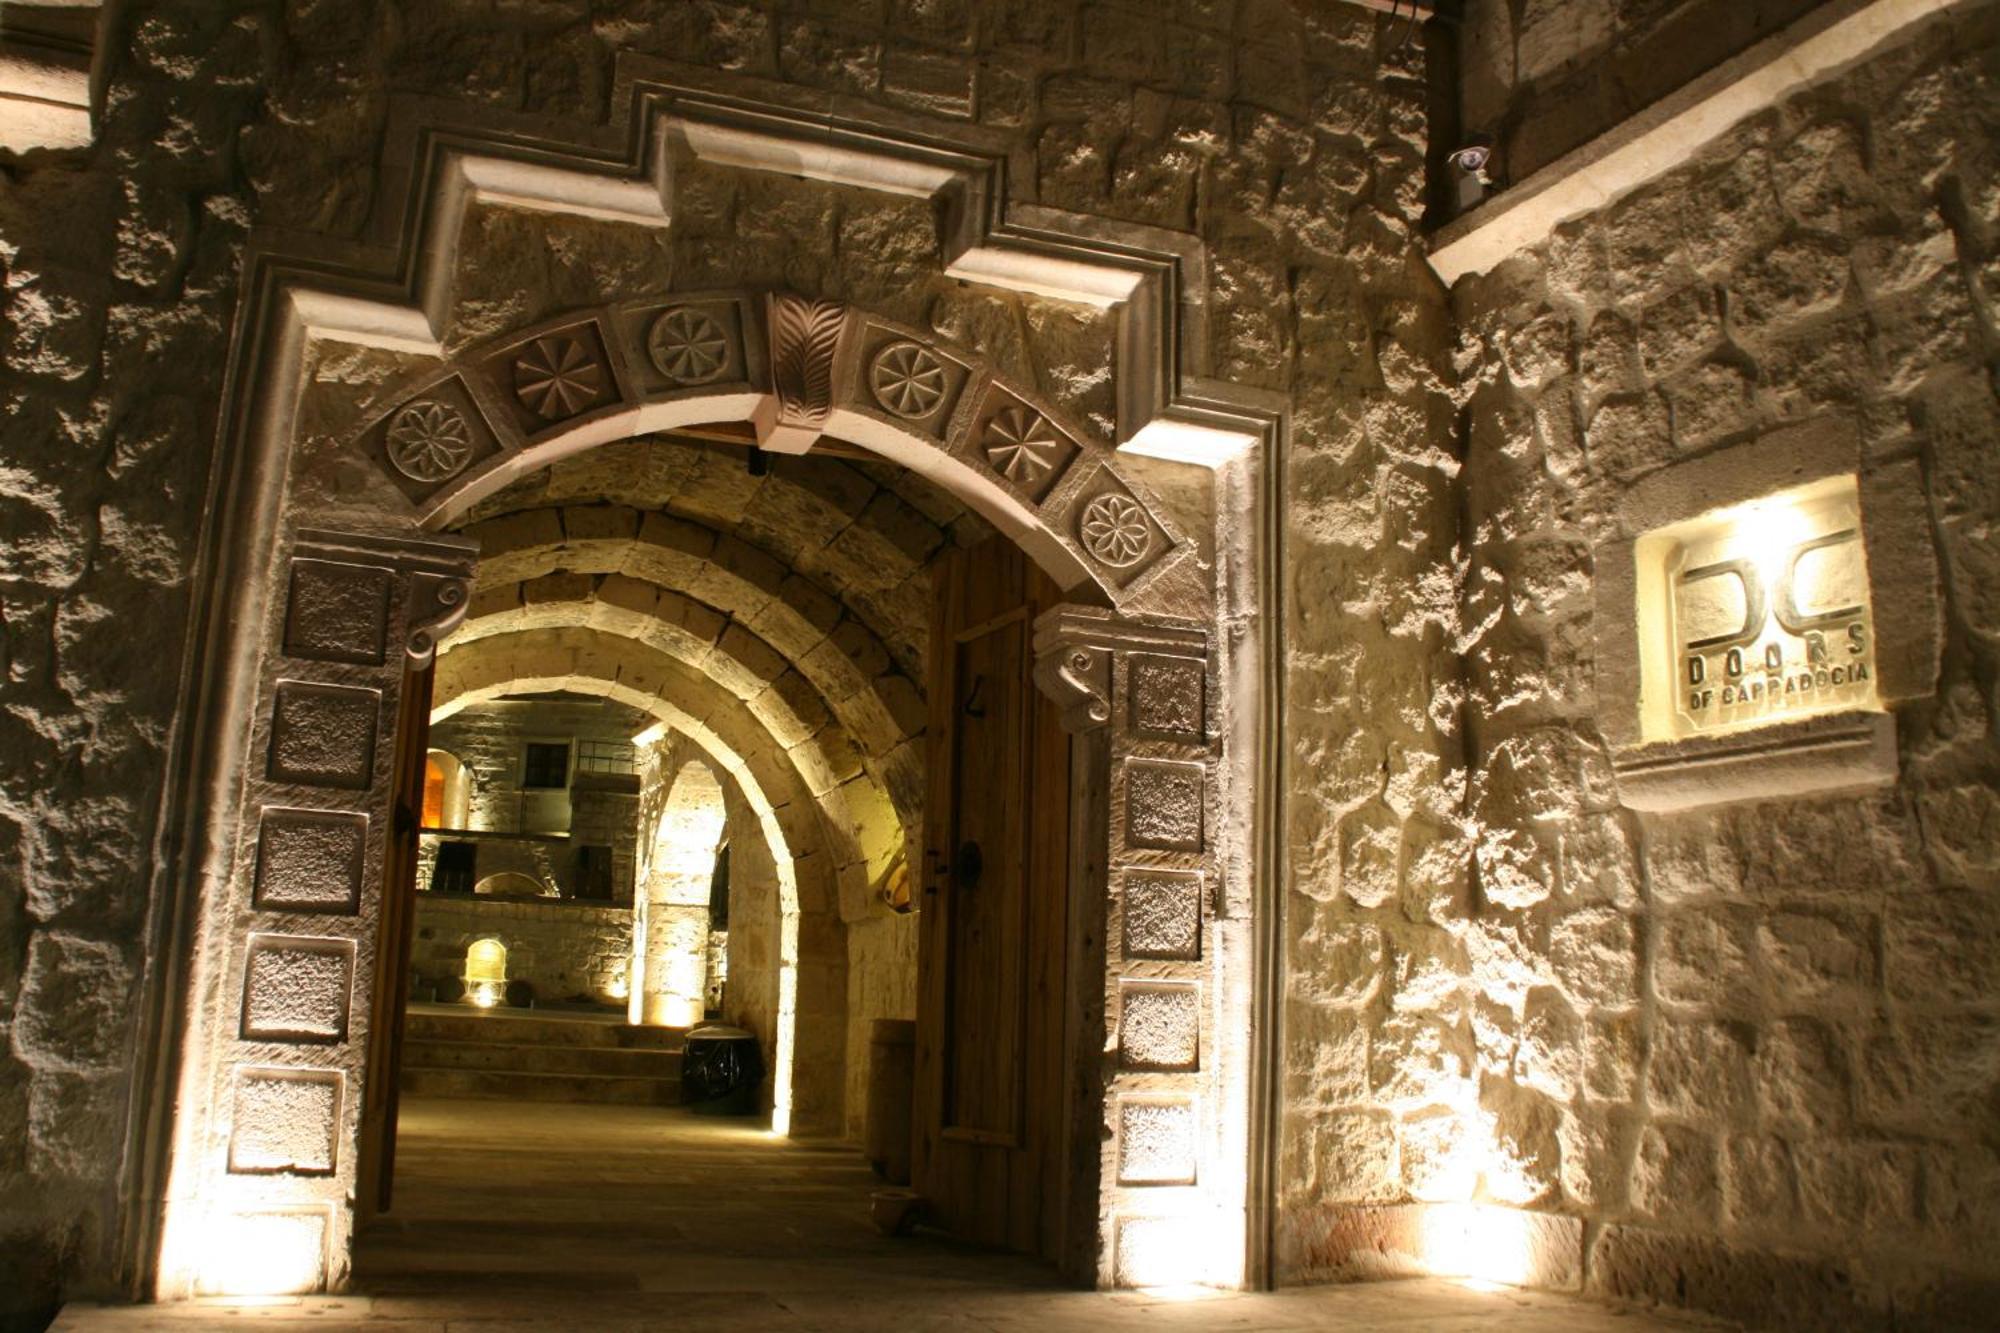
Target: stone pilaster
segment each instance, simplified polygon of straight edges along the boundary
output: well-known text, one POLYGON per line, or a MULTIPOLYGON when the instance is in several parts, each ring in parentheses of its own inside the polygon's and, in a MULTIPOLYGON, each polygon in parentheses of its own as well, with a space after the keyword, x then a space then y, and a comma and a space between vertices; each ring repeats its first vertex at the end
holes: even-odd
POLYGON ((379 1106, 384 1089, 369 1088, 370 1036, 395 981, 377 961, 395 808, 397 729, 407 690, 467 606, 475 547, 455 539, 384 537, 305 530, 297 533, 274 585, 280 606, 264 647, 245 765, 244 816, 224 911, 216 912, 205 946, 212 986, 222 991, 188 1047, 212 1091, 186 1136, 169 1207, 165 1281, 189 1293, 336 1289, 346 1281, 355 1199, 375 1185, 358 1177, 364 1107, 379 1106))
POLYGON ((1101 942, 1100 994, 1083 978, 1078 997, 1101 1015, 1105 1040, 1079 1048, 1079 1125, 1090 1124, 1089 1098, 1098 1101, 1089 1148, 1098 1153, 1096 1280, 1103 1286, 1202 1281, 1208 1259, 1240 1254, 1241 1224, 1215 1196, 1214 1183, 1242 1173, 1242 1163, 1224 1161, 1218 1125, 1213 1015, 1219 1001, 1210 823, 1215 801, 1215 747, 1210 735, 1208 636, 1199 630, 1140 624, 1097 609, 1062 604, 1036 623, 1036 680, 1064 709, 1064 724, 1084 742, 1072 802, 1084 824, 1071 893, 1105 906, 1101 931, 1080 932, 1101 942))

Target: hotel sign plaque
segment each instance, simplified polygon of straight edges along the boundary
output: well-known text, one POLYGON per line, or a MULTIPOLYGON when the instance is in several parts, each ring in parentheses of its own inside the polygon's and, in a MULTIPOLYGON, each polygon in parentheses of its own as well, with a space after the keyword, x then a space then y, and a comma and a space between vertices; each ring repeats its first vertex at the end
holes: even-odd
POLYGON ((1641 623, 1650 633, 1648 739, 1670 739, 1732 730, 1826 712, 1880 707, 1875 683, 1874 640, 1855 479, 1838 476, 1704 515, 1651 534, 1639 544, 1643 597, 1656 611, 1641 623))

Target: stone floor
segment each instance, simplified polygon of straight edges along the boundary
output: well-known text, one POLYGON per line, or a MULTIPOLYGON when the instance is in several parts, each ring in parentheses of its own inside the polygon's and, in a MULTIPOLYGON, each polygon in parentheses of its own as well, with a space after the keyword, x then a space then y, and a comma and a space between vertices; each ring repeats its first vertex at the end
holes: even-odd
POLYGON ((1186 1328, 1208 1330, 1350 1329, 1353 1333, 1666 1333, 1714 1326, 1537 1293, 1477 1291, 1446 1281, 1388 1282, 1254 1294, 1179 1292, 1090 1293, 1066 1290, 1038 1263, 955 1244, 933 1233, 884 1239, 867 1222, 869 1173, 853 1152, 787 1141, 745 1125, 645 1107, 539 1105, 414 1099, 404 1101, 394 1218, 365 1234, 358 1251, 356 1294, 263 1304, 67 1309, 54 1326, 63 1331, 266 1327, 394 1333, 511 1333, 515 1330, 686 1330, 938 1333, 1186 1328))

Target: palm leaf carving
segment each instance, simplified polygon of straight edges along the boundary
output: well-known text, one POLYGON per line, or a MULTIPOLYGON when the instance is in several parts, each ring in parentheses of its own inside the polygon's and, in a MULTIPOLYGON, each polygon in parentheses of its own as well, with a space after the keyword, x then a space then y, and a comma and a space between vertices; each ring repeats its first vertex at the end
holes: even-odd
POLYGON ((772 297, 773 381, 779 400, 781 419, 793 424, 816 426, 823 423, 831 407, 834 352, 845 317, 845 307, 838 303, 782 294, 772 297))

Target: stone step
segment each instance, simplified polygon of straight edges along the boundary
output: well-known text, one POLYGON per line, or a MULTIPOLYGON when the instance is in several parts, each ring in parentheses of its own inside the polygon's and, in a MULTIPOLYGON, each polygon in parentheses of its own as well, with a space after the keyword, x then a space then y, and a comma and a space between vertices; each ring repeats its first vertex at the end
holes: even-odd
POLYGON ((497 1042, 559 1046, 678 1051, 684 1045, 685 1029, 637 1026, 590 1017, 531 1014, 517 1010, 439 1012, 432 1008, 412 1006, 406 1016, 404 1042, 424 1041, 497 1042))
POLYGON ((671 1106, 680 1102, 679 1079, 608 1075, 536 1073, 524 1071, 425 1067, 404 1064, 399 1084, 404 1095, 462 1099, 671 1106))
POLYGON ((416 1039, 406 1034, 402 1055, 404 1067, 510 1071, 526 1073, 631 1076, 679 1080, 681 1057, 680 1049, 626 1048, 564 1045, 496 1040, 472 1041, 416 1039))

